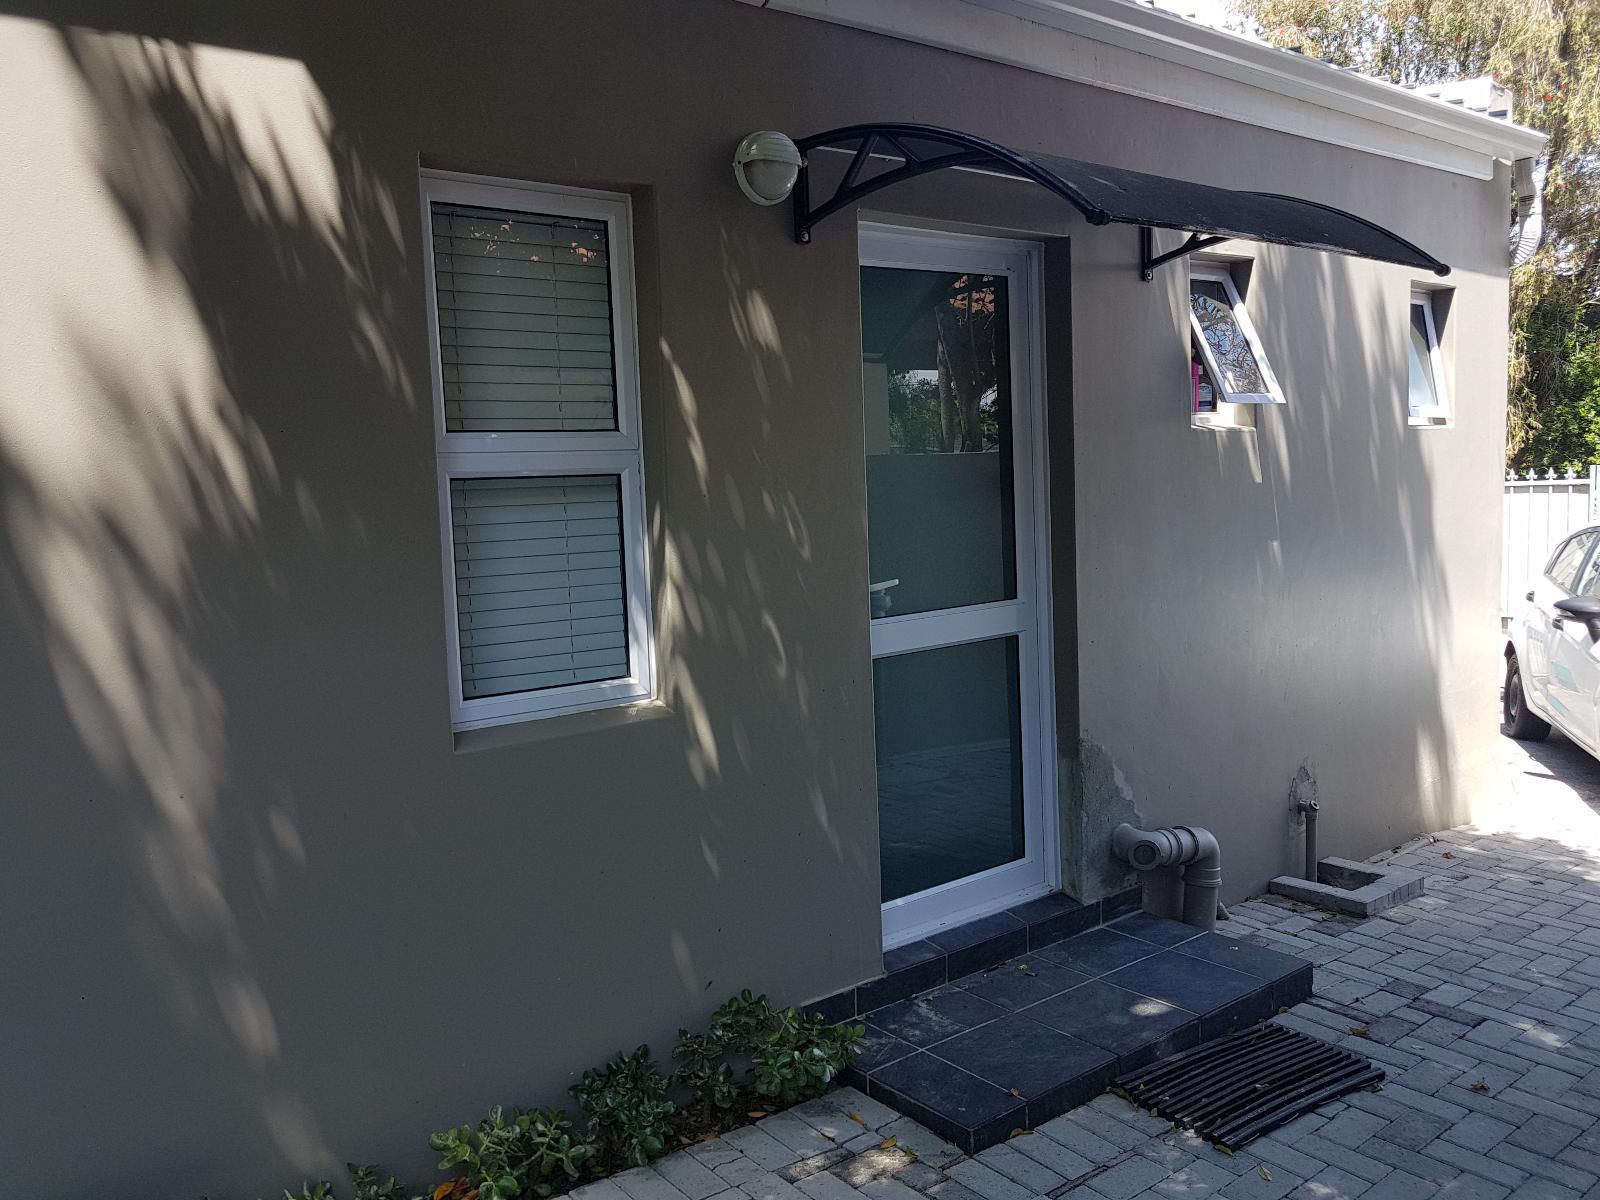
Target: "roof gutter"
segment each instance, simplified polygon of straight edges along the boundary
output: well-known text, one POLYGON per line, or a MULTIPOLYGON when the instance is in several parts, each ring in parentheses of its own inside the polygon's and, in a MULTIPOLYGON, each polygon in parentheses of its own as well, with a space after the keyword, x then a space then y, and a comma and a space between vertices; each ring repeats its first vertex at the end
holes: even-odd
POLYGON ((1545 141, 1543 134, 1411 91, 1125 0, 739 0, 757 6, 847 26, 1306 137, 1477 178, 1492 178, 1496 163, 1537 156, 1545 141), (1162 71, 1151 59, 1183 69, 1162 71))

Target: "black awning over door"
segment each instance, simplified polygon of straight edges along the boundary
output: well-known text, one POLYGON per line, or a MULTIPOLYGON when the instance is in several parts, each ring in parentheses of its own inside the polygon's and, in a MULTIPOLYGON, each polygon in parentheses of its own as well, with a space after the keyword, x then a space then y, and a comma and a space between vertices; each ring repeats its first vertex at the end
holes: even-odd
POLYGON ((971 134, 919 124, 889 123, 845 127, 798 141, 802 154, 825 149, 848 153, 853 157, 832 197, 812 205, 808 167, 804 167, 794 193, 796 240, 809 241, 811 228, 826 217, 895 182, 949 168, 982 171, 1036 183, 1067 200, 1091 225, 1119 224, 1184 231, 1194 235, 1178 250, 1152 257, 1146 237, 1143 267, 1146 277, 1160 263, 1221 240, 1235 238, 1321 250, 1408 266, 1445 276, 1451 268, 1404 238, 1362 217, 1310 199, 1220 187, 1065 158, 1019 152, 971 134))

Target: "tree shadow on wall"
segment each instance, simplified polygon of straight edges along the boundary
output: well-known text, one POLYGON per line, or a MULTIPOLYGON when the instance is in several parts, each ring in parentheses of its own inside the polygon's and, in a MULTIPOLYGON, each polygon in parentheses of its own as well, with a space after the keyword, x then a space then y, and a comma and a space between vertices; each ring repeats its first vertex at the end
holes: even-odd
MULTIPOLYGON (((300 1090, 273 987, 286 937, 268 915, 295 905, 307 871, 306 815, 292 765, 296 735, 324 737, 339 721, 317 698, 325 672, 353 673, 382 688, 381 670, 327 635, 343 627, 407 634, 373 604, 386 581, 361 570, 370 545, 352 497, 395 485, 374 475, 376 455, 333 470, 345 438, 405 443, 394 431, 429 423, 394 344, 394 298, 380 291, 376 263, 405 255, 395 199, 375 183, 304 67, 291 59, 13 22, 5 32, 20 112, 50 116, 21 136, 31 195, 5 201, 30 227, 12 251, 0 379, 0 595, 14 698, 28 699, 6 724, 13 821, 0 958, 27 969, 7 973, 6 1023, 29 1036, 7 1056, 8 1092, 35 1100, 6 1119, 11 1146, 47 1145, 59 1128, 95 1129, 96 1151, 69 1163, 11 1162, 49 1191, 167 1194, 238 1176, 241 1164, 274 1157, 313 1172, 338 1167, 319 1130, 316 1098, 300 1090), (290 735, 275 752, 236 745, 234 729, 271 717, 290 735), (319 362, 259 333, 267 327, 318 330, 319 362), (353 577, 319 587, 312 563, 346 555, 353 577), (237 1127, 241 1143, 197 1140, 194 1129, 237 1127), (131 1123, 125 1107, 136 1094, 161 1116, 131 1123), (295 613, 321 608, 324 630, 295 628, 295 613), (301 713, 273 712, 285 694, 305 697, 301 713), (305 476, 279 470, 285 457, 307 466, 305 476), (83 1083, 99 1063, 105 1086, 83 1083), (136 1178, 97 1175, 114 1164, 136 1178)), ((397 495, 431 529, 431 473, 424 462, 413 494, 397 495)), ((291 1007, 329 981, 287 987, 291 1007)))

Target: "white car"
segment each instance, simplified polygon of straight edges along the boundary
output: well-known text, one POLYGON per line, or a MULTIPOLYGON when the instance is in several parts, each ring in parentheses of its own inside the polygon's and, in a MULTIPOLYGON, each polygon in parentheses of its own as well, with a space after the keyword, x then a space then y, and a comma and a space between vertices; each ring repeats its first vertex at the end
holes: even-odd
POLYGON ((1506 663, 1502 732, 1520 740, 1543 740, 1553 726, 1592 754, 1600 756, 1600 526, 1591 526, 1571 534, 1555 548, 1540 579, 1526 594, 1526 605, 1513 621, 1504 651, 1506 663))

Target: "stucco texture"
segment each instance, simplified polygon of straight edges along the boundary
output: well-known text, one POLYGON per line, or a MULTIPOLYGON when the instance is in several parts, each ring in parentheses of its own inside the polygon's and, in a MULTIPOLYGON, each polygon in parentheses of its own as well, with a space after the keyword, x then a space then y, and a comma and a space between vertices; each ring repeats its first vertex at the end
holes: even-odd
POLYGON ((734 188, 727 163, 741 134, 893 117, 955 125, 1020 146, 1222 183, 1312 194, 1386 222, 1458 267, 1448 331, 1458 414, 1450 431, 1408 430, 1402 408, 1407 272, 1299 251, 1257 249, 1251 300, 1290 405, 1242 436, 1191 431, 1183 410, 1182 272, 1139 283, 1133 229, 1085 230, 1046 195, 990 178, 939 180, 874 198, 878 212, 1046 238, 1059 735, 1070 882, 1104 886, 1086 780, 1111 781, 1145 820, 1203 822, 1223 840, 1230 900, 1294 862, 1286 786, 1307 758, 1320 780, 1325 851, 1357 857, 1462 816, 1492 752, 1499 467, 1505 299, 1504 185, 1442 175, 721 0, 227 5, 12 2, 0 25, 0 707, 6 835, 0 846, 0 1157, 9 1189, 24 1195, 255 1195, 369 1159, 421 1178, 427 1133, 504 1103, 556 1102, 577 1071, 645 1040, 664 1058, 674 1033, 741 986, 800 1002, 880 971, 855 232, 846 214, 796 248, 783 210, 756 210, 734 188), (636 211, 646 473, 662 702, 642 712, 560 719, 456 743, 450 733, 417 166, 630 191, 636 211))

